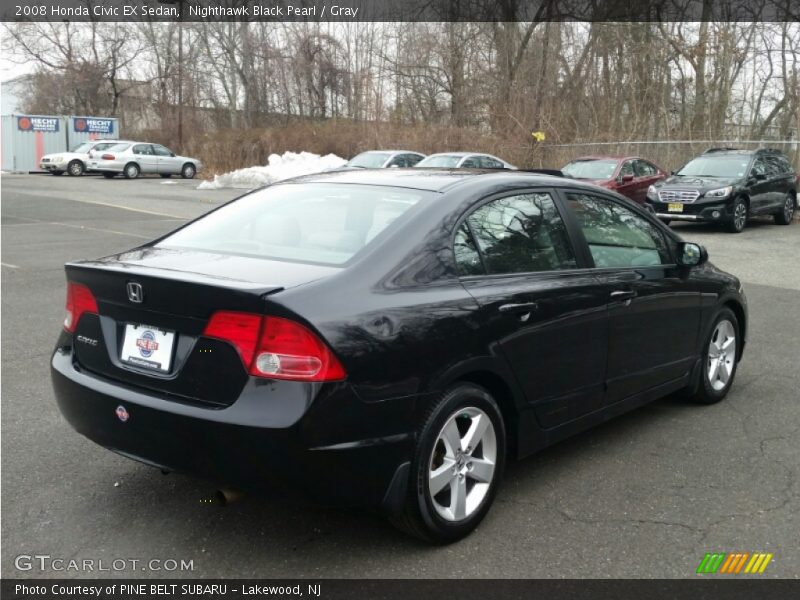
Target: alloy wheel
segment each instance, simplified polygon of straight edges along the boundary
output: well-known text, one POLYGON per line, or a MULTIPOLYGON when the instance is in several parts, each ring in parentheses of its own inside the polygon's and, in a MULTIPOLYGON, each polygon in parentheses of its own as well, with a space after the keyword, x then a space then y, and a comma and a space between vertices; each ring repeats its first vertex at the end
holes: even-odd
POLYGON ((734 224, 737 231, 741 231, 745 226, 747 215, 747 208, 744 202, 741 202, 736 205, 734 212, 734 224))
POLYGON ((474 407, 461 408, 448 418, 437 439, 429 462, 428 489, 433 505, 439 516, 448 521, 461 521, 475 513, 481 505, 492 485, 497 459, 497 439, 494 426, 489 416, 481 409, 474 407))
POLYGON ((736 357, 736 337, 734 324, 724 318, 717 324, 709 342, 708 353, 707 373, 709 383, 715 391, 721 391, 729 384, 734 368, 736 357))
POLYGON ((183 178, 189 179, 193 178, 195 174, 195 170, 193 166, 189 165, 187 165, 183 170, 182 174, 183 178))
POLYGON ((784 217, 787 222, 791 222, 793 217, 794 211, 794 201, 792 197, 788 196, 785 202, 784 209, 784 217))
POLYGON ((70 175, 75 176, 81 176, 83 172, 83 168, 80 162, 75 161, 69 165, 69 169, 70 175))

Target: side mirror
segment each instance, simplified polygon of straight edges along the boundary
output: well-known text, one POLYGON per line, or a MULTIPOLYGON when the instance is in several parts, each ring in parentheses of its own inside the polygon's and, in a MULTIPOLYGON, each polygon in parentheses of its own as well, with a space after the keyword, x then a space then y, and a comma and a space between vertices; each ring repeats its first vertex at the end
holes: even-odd
POLYGON ((755 172, 754 177, 757 181, 762 181, 766 180, 766 174, 762 173, 756 173, 755 172))
POLYGON ((621 181, 624 182, 629 182, 633 180, 634 179, 634 175, 632 174, 625 174, 621 176, 621 181))
POLYGON ((677 250, 677 261, 680 266, 691 267, 701 265, 708 260, 708 254, 705 248, 701 245, 689 242, 679 242, 677 250))
POLYGON ((170 156, 172 157, 176 157, 176 154, 174 152, 170 152, 170 156))

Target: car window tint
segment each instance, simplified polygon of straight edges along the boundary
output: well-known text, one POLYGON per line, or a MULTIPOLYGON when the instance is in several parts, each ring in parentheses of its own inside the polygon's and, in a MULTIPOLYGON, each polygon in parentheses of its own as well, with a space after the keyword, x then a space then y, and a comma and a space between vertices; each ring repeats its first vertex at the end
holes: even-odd
POLYGON ((480 167, 479 157, 468 157, 461 163, 460 168, 476 168, 480 167))
POLYGON ((483 265, 468 226, 464 223, 459 229, 455 237, 454 248, 454 254, 459 275, 476 275, 484 273, 483 265))
POLYGON ((240 198, 177 231, 160 242, 158 246, 186 248, 213 252, 283 260, 339 265, 348 261, 373 239, 395 227, 402 216, 423 199, 434 195, 430 192, 389 187, 349 184, 305 183, 301 184, 278 184, 240 198))
POLYGON ((665 264, 669 263, 669 254, 665 238, 655 225, 626 207, 613 201, 587 194, 569 193, 568 198, 570 207, 575 215, 590 249, 596 267, 639 267, 665 264))
POLYGON ((406 157, 407 166, 412 167, 422 160, 424 157, 419 155, 413 154, 407 154, 406 157))
POLYGON ((767 166, 767 177, 777 177, 785 173, 786 171, 780 159, 780 157, 776 156, 767 156, 765 158, 767 166))
POLYGON ((503 168, 503 164, 499 161, 491 157, 487 156, 484 156, 479 158, 482 168, 489 168, 498 169, 503 168))
POLYGON ((640 160, 636 162, 637 171, 637 175, 640 176, 648 177, 656 175, 658 171, 655 166, 645 161, 640 160))
POLYGON ((527 193, 498 199, 488 203, 475 210, 467 219, 473 232, 489 273, 519 273, 558 270, 576 267, 576 261, 562 220, 550 195, 546 193, 527 193))
POLYGON ((618 176, 635 175, 634 170, 634 166, 633 161, 627 161, 622 164, 618 176))
POLYGON ((765 161, 761 158, 757 158, 754 163, 752 169, 752 175, 767 175, 767 166, 765 161))
POLYGON ((167 156, 167 157, 171 156, 171 151, 164 147, 159 145, 154 145, 153 148, 156 155, 161 156, 167 156))

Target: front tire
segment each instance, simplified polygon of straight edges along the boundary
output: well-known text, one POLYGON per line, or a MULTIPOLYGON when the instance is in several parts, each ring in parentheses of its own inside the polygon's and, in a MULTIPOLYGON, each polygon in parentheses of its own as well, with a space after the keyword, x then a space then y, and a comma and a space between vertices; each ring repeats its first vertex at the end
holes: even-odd
POLYGON ((781 225, 790 225, 793 219, 796 207, 796 199, 790 192, 786 197, 784 204, 780 212, 776 213, 774 216, 775 223, 781 225))
POLYGON ((726 225, 727 232, 735 233, 741 233, 744 229, 746 225, 748 210, 747 202, 742 198, 737 198, 735 201, 732 212, 732 216, 726 225))
POLYGON ((403 512, 390 518, 392 523, 403 531, 429 542, 441 544, 457 541, 472 532, 486 515, 494 499, 505 464, 506 452, 506 434, 502 414, 496 402, 486 390, 476 385, 465 383, 451 388, 428 412, 419 431, 409 478, 408 494, 403 512))
POLYGON ((83 175, 84 171, 84 166, 82 162, 78 160, 72 160, 68 165, 67 171, 70 176, 77 177, 83 175))
POLYGON ((59 176, 63 175, 64 171, 54 171, 56 170, 50 172, 55 176, 59 176))
POLYGON ((181 173, 181 177, 185 179, 193 179, 196 173, 196 169, 194 165, 190 163, 186 163, 182 168, 181 173))
POLYGON ((128 163, 125 167, 123 172, 126 179, 137 179, 140 173, 140 167, 135 163, 128 163))
POLYGON ((728 393, 734 381, 738 364, 738 354, 741 342, 739 335, 740 330, 738 320, 734 313, 729 308, 723 308, 717 315, 714 321, 709 335, 706 340, 702 363, 698 374, 699 380, 696 384, 696 391, 692 394, 691 399, 699 404, 713 404, 722 400, 728 393))

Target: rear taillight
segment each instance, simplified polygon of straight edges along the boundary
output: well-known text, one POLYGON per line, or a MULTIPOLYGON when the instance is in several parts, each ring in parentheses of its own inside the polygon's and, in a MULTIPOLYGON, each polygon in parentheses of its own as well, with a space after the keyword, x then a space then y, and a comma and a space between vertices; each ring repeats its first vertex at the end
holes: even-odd
POLYGON ((219 311, 213 314, 206 327, 203 335, 229 342, 237 349, 250 375, 268 378, 304 381, 332 381, 344 379, 346 374, 342 366, 324 342, 302 325, 284 318, 229 311, 219 311))
POLYGON ((68 282, 67 288, 66 309, 66 314, 64 322, 64 327, 67 332, 72 333, 75 331, 81 316, 85 313, 98 313, 97 303, 93 294, 85 285, 79 284, 72 282, 68 282))
POLYGON ((102 160, 115 160, 115 155, 111 154, 102 154, 101 157, 102 160))

